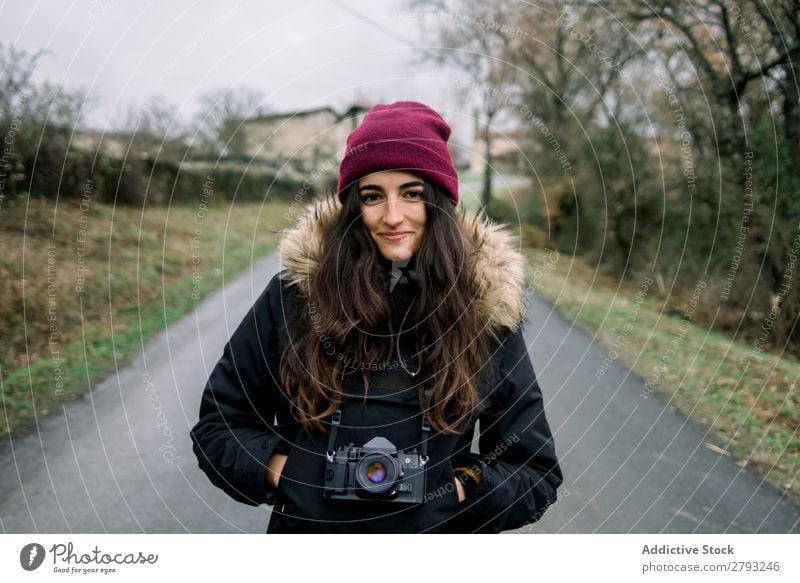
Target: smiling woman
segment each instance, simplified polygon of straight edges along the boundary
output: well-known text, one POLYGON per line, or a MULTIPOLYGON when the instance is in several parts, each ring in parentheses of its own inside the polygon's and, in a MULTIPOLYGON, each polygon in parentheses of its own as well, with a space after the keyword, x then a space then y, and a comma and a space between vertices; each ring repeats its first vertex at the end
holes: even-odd
POLYGON ((555 500, 562 477, 538 384, 522 333, 524 318, 524 261, 510 234, 477 212, 458 211, 458 180, 446 145, 451 129, 439 114, 420 102, 401 102, 373 107, 349 137, 335 197, 312 204, 296 226, 285 232, 280 249, 283 271, 274 277, 232 337, 207 382, 192 439, 199 464, 211 481, 241 503, 274 505, 268 532, 500 532, 536 521, 555 500), (479 452, 470 450, 478 419, 480 423, 479 452))
POLYGON ((389 260, 408 260, 420 247, 425 232, 426 212, 423 195, 424 181, 412 174, 401 171, 385 171, 371 174, 359 180, 358 185, 362 211, 362 221, 383 257, 389 260))

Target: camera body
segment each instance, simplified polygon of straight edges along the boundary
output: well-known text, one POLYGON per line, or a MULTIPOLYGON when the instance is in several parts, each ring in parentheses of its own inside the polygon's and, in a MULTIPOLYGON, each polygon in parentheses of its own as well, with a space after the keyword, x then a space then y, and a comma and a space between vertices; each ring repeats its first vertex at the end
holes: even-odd
POLYGON ((408 504, 420 504, 424 502, 425 492, 425 459, 415 450, 408 452, 400 451, 385 437, 376 437, 359 447, 351 443, 338 447, 328 456, 325 467, 325 475, 323 495, 329 499, 353 501, 362 501, 366 500, 408 504))

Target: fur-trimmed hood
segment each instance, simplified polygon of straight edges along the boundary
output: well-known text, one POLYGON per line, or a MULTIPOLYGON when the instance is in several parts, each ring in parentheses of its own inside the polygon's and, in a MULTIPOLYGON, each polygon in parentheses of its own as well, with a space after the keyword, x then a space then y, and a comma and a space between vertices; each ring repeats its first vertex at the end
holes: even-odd
MULTIPOLYGON (((489 330, 496 334, 504 327, 516 331, 525 314, 525 261, 511 233, 501 225, 494 224, 479 210, 459 210, 456 214, 466 231, 477 244, 472 257, 478 282, 479 296, 475 301, 481 318, 489 330)), ((288 282, 297 288, 302 296, 308 297, 310 279, 318 267, 322 248, 322 230, 341 209, 341 204, 333 197, 310 204, 299 218, 295 226, 285 229, 279 248, 279 254, 282 267, 288 270, 288 282)))

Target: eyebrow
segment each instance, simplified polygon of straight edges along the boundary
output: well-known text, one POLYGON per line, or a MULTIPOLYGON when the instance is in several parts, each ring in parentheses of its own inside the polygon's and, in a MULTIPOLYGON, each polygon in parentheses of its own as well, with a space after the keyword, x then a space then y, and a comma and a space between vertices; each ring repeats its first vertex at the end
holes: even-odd
MULTIPOLYGON (((378 185, 368 184, 360 187, 359 192, 366 190, 378 190, 383 191, 383 188, 378 185)), ((414 186, 422 186, 425 184, 420 181, 412 181, 400 185, 400 189, 408 188, 414 186)))

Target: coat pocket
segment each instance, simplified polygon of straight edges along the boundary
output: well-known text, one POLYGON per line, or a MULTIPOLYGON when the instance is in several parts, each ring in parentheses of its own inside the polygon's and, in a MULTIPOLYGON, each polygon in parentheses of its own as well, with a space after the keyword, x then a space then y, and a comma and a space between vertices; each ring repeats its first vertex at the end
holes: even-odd
POLYGON ((277 488, 278 496, 283 503, 282 522, 287 523, 293 519, 321 519, 325 517, 326 513, 322 496, 325 452, 324 454, 324 436, 310 436, 306 433, 301 431, 293 441, 277 488))
POLYGON ((287 458, 285 462, 278 481, 277 488, 277 492, 280 498, 285 501, 286 499, 286 489, 289 488, 288 482, 292 479, 289 473, 291 469, 290 465, 296 456, 296 451, 297 447, 295 442, 292 442, 292 445, 287 454, 287 458))
POLYGON ((279 495, 285 500, 296 498, 297 492, 310 486, 318 486, 317 473, 310 467, 317 456, 318 458, 322 454, 314 449, 318 446, 307 438, 304 432, 299 432, 291 442, 291 446, 287 454, 287 459, 284 465, 277 488, 279 495))

